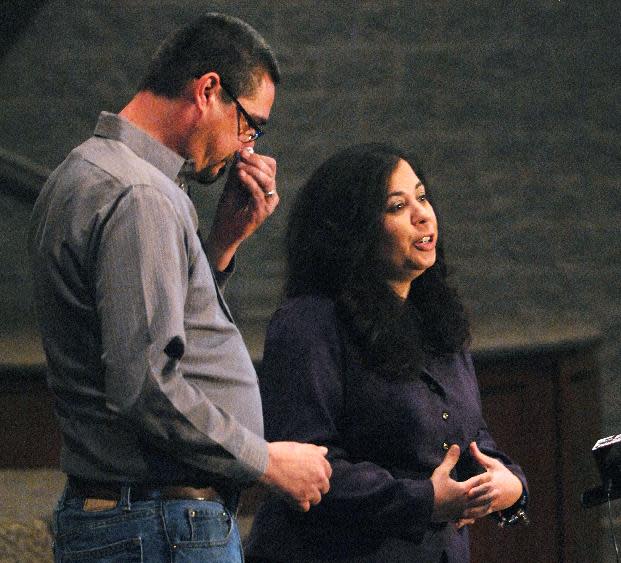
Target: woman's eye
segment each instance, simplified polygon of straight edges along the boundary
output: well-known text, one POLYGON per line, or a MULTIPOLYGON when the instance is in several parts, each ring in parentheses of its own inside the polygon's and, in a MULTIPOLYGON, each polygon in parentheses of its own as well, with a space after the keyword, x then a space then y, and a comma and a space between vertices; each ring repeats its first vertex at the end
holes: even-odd
POLYGON ((423 194, 419 194, 418 199, 417 197, 418 201, 424 202, 422 201, 427 201, 427 197, 425 193, 421 193, 423 194))
POLYGON ((394 202, 396 203, 392 203, 388 208, 388 212, 396 212, 404 208, 406 203, 402 202, 394 202))

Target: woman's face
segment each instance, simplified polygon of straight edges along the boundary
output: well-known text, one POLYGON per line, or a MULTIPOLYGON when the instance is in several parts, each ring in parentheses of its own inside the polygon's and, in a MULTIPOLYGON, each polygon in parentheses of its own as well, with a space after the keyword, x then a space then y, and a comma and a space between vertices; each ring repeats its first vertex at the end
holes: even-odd
POLYGON ((426 197, 425 188, 409 164, 401 159, 388 179, 379 250, 379 258, 386 270, 387 281, 402 298, 407 297, 411 282, 434 264, 436 259, 436 245, 438 234, 437 220, 433 209, 426 197))

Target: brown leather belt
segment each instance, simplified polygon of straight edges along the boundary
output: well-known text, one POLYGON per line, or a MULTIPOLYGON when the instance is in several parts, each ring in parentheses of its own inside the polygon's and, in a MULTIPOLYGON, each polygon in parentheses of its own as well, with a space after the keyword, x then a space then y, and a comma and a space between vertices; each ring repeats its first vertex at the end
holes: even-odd
MULTIPOLYGON (((152 500, 167 500, 180 499, 224 502, 222 497, 214 487, 201 487, 174 485, 166 485, 158 486, 141 484, 129 485, 129 500, 133 502, 152 500)), ((123 485, 116 483, 105 483, 89 481, 69 476, 66 494, 67 498, 99 499, 120 502, 123 492, 123 485)))

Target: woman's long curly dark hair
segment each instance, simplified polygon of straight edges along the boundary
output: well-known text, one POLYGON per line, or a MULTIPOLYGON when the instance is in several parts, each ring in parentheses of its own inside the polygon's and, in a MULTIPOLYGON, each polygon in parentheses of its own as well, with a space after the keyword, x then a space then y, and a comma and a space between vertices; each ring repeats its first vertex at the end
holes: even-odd
POLYGON ((424 184, 421 170, 401 151, 384 144, 361 144, 338 152, 319 167, 300 191, 290 216, 287 234, 287 252, 288 274, 285 291, 288 297, 310 294, 326 295, 335 301, 337 316, 346 326, 364 363, 387 376, 396 377, 417 373, 426 353, 443 354, 459 351, 469 338, 469 325, 462 305, 455 291, 447 283, 447 271, 440 237, 436 248, 437 258, 435 264, 416 279, 405 302, 398 297, 387 283, 378 255, 387 184, 400 159, 407 161, 424 184))

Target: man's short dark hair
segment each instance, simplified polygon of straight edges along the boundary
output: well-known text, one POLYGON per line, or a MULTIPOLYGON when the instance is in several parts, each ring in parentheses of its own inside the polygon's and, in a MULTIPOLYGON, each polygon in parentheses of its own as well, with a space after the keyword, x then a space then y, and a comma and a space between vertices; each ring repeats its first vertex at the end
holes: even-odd
POLYGON ((139 86, 139 90, 148 90, 158 95, 174 98, 180 96, 189 81, 212 71, 217 72, 225 83, 237 96, 252 95, 259 83, 262 75, 266 73, 276 85, 280 79, 280 71, 273 51, 261 35, 251 26, 238 18, 218 13, 209 13, 180 28, 170 34, 162 43, 152 58, 146 73, 139 86))

